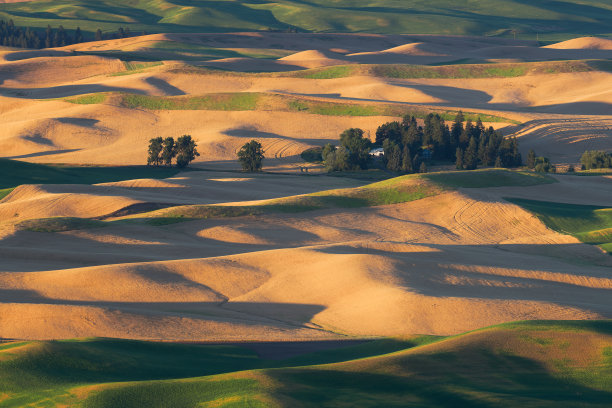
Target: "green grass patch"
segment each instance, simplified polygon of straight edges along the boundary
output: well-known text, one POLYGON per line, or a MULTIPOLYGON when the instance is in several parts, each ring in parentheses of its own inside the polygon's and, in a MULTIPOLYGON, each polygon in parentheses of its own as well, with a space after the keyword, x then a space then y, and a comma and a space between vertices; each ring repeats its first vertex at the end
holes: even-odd
POLYGON ((89 166, 76 166, 44 165, 5 159, 0 159, 0 189, 12 188, 22 184, 91 184, 145 178, 163 179, 176 175, 180 170, 175 168, 140 166, 111 166, 107 167, 89 166))
POLYGON ((480 188, 510 186, 530 186, 542 184, 549 184, 557 181, 553 178, 543 174, 524 171, 518 171, 495 169, 494 170, 484 169, 485 170, 444 172, 438 173, 432 173, 421 175, 421 177, 444 186, 454 188, 480 188))
POLYGON ((112 76, 121 76, 128 75, 145 72, 147 70, 154 67, 163 65, 163 62, 159 61, 123 61, 124 66, 126 71, 116 72, 109 75, 112 76))
MULTIPOLYGON (((119 105, 131 109, 168 110, 211 110, 234 111, 250 111, 254 110, 296 112, 329 116, 353 116, 357 117, 372 116, 379 116, 400 117, 407 114, 420 118, 424 118, 431 113, 438 113, 444 120, 453 121, 458 112, 449 110, 415 110, 403 104, 349 102, 341 101, 324 101, 280 94, 260 93, 248 93, 218 93, 201 96, 181 96, 169 97, 129 94, 120 94, 118 100, 119 105)), ((475 112, 464 112, 464 117, 475 121, 479 118, 484 122, 521 123, 512 119, 491 115, 482 114, 475 112)))
MULTIPOLYGON (((446 121, 453 121, 459 111, 443 110, 416 110, 402 104, 374 103, 367 103, 336 101, 331 102, 277 95, 276 97, 285 101, 289 111, 299 112, 329 116, 353 116, 357 117, 372 116, 377 116, 400 117, 406 115, 410 115, 418 118, 423 119, 431 113, 436 113, 446 121)), ((483 122, 495 122, 520 124, 520 122, 507 118, 498 116, 482 114, 474 112, 464 112, 464 118, 474 121, 480 118, 483 122)))
POLYGON ((578 72, 603 71, 608 72, 612 71, 612 62, 605 60, 585 60, 537 62, 503 63, 496 64, 488 63, 472 63, 468 64, 462 60, 430 66, 399 64, 342 65, 276 74, 278 76, 315 79, 327 79, 344 78, 354 76, 371 76, 384 78, 405 79, 457 79, 480 78, 508 78, 529 75, 554 74, 578 72))
POLYGON ((87 105, 92 104, 100 104, 105 102, 108 96, 106 93, 96 93, 75 97, 69 98, 65 98, 64 101, 74 104, 83 104, 87 105))
POLYGON ((217 94, 195 97, 163 97, 143 95, 127 94, 122 94, 120 102, 121 106, 133 109, 138 108, 142 108, 152 110, 211 110, 236 111, 255 110, 261 94, 253 93, 229 93, 227 94, 217 94))
POLYGON ((0 189, 0 201, 10 194, 14 189, 15 188, 8 188, 4 189, 0 189))
POLYGON ((288 75, 298 78, 315 79, 331 79, 351 77, 352 76, 361 73, 361 69, 357 66, 353 65, 339 65, 330 67, 322 68, 310 69, 302 71, 296 71, 288 75))
POLYGON ((587 176, 607 176, 612 175, 612 169, 607 169, 602 169, 580 170, 573 173, 563 173, 566 175, 587 176))
POLYGON ((96 220, 74 217, 50 217, 52 218, 47 218, 27 220, 19 222, 16 226, 17 229, 35 232, 45 232, 50 233, 68 231, 86 229, 99 228, 106 227, 108 224, 104 222, 96 220))
POLYGON ((559 232, 573 236, 585 243, 599 246, 607 252, 612 253, 612 208, 592 206, 567 204, 551 202, 529 200, 513 198, 507 198, 507 200, 524 208, 533 213, 546 225, 550 228, 559 232))

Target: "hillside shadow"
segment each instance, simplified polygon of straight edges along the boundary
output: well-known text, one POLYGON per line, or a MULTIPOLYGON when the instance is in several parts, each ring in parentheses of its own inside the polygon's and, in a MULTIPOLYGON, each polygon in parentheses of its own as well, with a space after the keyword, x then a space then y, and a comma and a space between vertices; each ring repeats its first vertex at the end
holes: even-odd
POLYGON ((168 96, 177 96, 186 95, 185 92, 162 79, 154 77, 146 77, 145 82, 152 86, 156 88, 163 93, 168 96))
POLYGON ((582 115, 612 115, 612 104, 603 102, 568 102, 568 103, 548 105, 542 105, 530 107, 528 109, 533 111, 549 113, 582 115))
POLYGON ((256 139, 280 139, 298 143, 324 146, 327 143, 337 143, 337 139, 305 138, 304 137, 296 138, 290 137, 275 133, 260 131, 247 126, 245 127, 240 127, 227 130, 223 132, 226 135, 234 137, 256 139))
POLYGON ((110 311, 119 311, 130 314, 172 316, 203 321, 232 321, 247 326, 257 326, 264 325, 279 326, 287 328, 313 328, 306 324, 316 315, 326 309, 324 305, 302 303, 248 302, 227 302, 227 300, 213 301, 171 301, 150 302, 134 301, 76 300, 64 299, 56 299, 45 296, 31 290, 13 289, 0 289, 0 299, 4 302, 25 305, 29 304, 38 305, 54 305, 101 308, 110 311))
POLYGON ((17 159, 37 157, 46 156, 59 155, 59 154, 75 152, 83 149, 78 148, 76 149, 66 149, 49 151, 39 152, 21 155, 5 157, 3 158, 10 159, 17 159))
POLYGON ((412 406, 493 408, 500 406, 497 397, 502 395, 505 403, 516 406, 533 403, 539 405, 580 406, 586 404, 604 405, 612 399, 612 393, 588 387, 568 377, 556 374, 541 361, 516 355, 492 352, 487 349, 472 350, 464 346, 457 350, 427 354, 418 354, 393 358, 385 356, 388 360, 367 369, 356 370, 344 369, 330 367, 326 369, 308 369, 292 368, 265 371, 278 386, 272 393, 277 399, 311 404, 321 407, 351 406, 367 400, 369 406, 400 407, 412 406), (383 373, 391 368, 393 374, 383 373))
POLYGON ((95 84, 90 84, 86 85, 66 85, 50 87, 30 88, 14 88, 0 87, 0 95, 6 97, 28 99, 48 99, 61 98, 86 94, 109 92, 121 92, 139 94, 147 94, 143 90, 131 88, 117 87, 95 84))
POLYGON ((92 128, 97 126, 96 125, 101 122, 97 119, 86 118, 68 117, 59 117, 54 119, 63 124, 67 124, 76 126, 92 128))
POLYGON ((339 246, 319 248, 319 252, 330 254, 363 254, 380 256, 396 261, 393 275, 403 287, 426 296, 443 297, 449 296, 475 299, 547 302, 570 307, 585 308, 607 315, 612 314, 612 290, 610 286, 610 267, 603 265, 592 265, 587 271, 579 266, 581 261, 572 255, 580 253, 584 244, 532 245, 527 244, 481 245, 444 245, 411 243, 412 246, 423 246, 423 251, 404 252, 383 250, 369 247, 339 246), (512 261, 520 255, 520 265, 512 261), (565 254, 567 258, 560 258, 565 254))
POLYGON ((8 61, 18 61, 35 58, 46 57, 58 57, 71 56, 76 55, 71 51, 49 50, 25 50, 23 51, 19 51, 7 54, 3 57, 8 61))

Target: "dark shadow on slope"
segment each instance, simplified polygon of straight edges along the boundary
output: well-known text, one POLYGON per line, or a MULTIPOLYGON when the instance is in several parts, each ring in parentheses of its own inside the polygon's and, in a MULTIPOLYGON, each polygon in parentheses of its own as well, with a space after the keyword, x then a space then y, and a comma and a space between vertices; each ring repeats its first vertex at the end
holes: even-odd
POLYGON ((147 77, 145 80, 148 84, 156 88, 160 91, 165 95, 170 96, 176 96, 185 95, 185 92, 162 79, 154 77, 147 77))
POLYGON ((89 85, 67 85, 51 87, 29 88, 8 88, 6 87, 0 88, 0 95, 6 97, 29 99, 48 99, 61 98, 86 94, 108 92, 120 92, 140 94, 146 94, 142 90, 130 88, 117 87, 95 84, 89 85))

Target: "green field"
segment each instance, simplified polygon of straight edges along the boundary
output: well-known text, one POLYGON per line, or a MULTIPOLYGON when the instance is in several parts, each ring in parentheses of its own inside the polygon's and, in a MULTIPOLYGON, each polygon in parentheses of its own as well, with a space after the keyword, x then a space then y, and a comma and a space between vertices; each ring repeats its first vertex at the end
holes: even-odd
POLYGON ((423 336, 402 340, 386 339, 314 352, 303 351, 301 355, 279 360, 262 359, 249 347, 234 345, 192 345, 105 339, 23 342, 0 344, 0 407, 42 406, 121 407, 339 407, 343 406, 378 407, 436 406, 441 407, 556 407, 561 406, 606 407, 612 398, 612 321, 537 321, 505 324, 450 337, 423 336))
POLYGON ((535 39, 538 33, 541 40, 555 40, 591 34, 604 35, 612 33, 612 4, 601 0, 584 0, 577 2, 568 0, 531 2, 520 0, 487 0, 475 2, 467 0, 439 0, 421 1, 379 0, 375 2, 360 0, 339 0, 331 2, 327 0, 293 1, 289 0, 246 2, 235 0, 218 1, 210 0, 141 0, 128 2, 121 0, 56 0, 6 4, 0 5, 0 17, 7 20, 11 18, 20 26, 44 28, 50 23, 54 28, 60 25, 72 30, 79 26, 89 35, 99 28, 106 32, 116 31, 119 26, 129 27, 132 32, 223 32, 296 28, 301 31, 324 32, 359 32, 513 36, 515 31, 518 38, 535 39))
POLYGON ((539 201, 512 198, 508 198, 507 200, 524 208, 533 213, 547 226, 552 229, 562 233, 574 236, 582 242, 595 245, 612 254, 612 208, 539 201))
POLYGON ((7 194, 5 189, 11 189, 22 184, 91 184, 145 178, 154 178, 158 179, 171 177, 179 172, 177 168, 134 166, 110 166, 106 167, 86 166, 74 166, 44 165, 5 159, 0 159, 0 198, 7 194))
POLYGON ((608 72, 612 71, 612 65, 610 61, 598 60, 576 60, 568 61, 524 62, 491 64, 473 63, 467 64, 456 62, 451 62, 435 66, 395 64, 376 65, 378 64, 344 65, 275 74, 279 76, 315 79, 331 79, 365 75, 383 78, 416 79, 428 78, 435 79, 493 78, 503 78, 518 77, 528 75, 536 75, 600 71, 608 72))
MULTIPOLYGON (((117 58, 125 61, 133 60, 140 61, 148 61, 149 66, 160 65, 162 60, 200 61, 213 60, 223 58, 235 58, 242 57, 264 59, 276 59, 287 56, 295 52, 294 51, 278 49, 242 49, 220 48, 213 47, 181 41, 160 41, 156 42, 145 42, 141 44, 138 50, 123 51, 119 50, 91 51, 82 51, 83 54, 95 55, 113 58, 117 58)), ((130 73, 142 72, 144 67, 137 70, 133 69, 125 72, 112 74, 113 76, 126 75, 130 73)), ((148 63, 142 62, 137 64, 133 64, 126 62, 126 64, 135 65, 145 65, 148 63)))
POLYGON ((435 173, 420 176, 426 179, 444 186, 452 188, 480 188, 510 186, 530 186, 534 185, 556 183, 555 179, 544 174, 525 171, 511 171, 503 169, 483 169, 471 171, 458 171, 435 173))
MULTIPOLYGON (((309 114, 332 116, 378 116, 401 117, 405 115, 410 115, 422 119, 431 113, 438 113, 444 120, 453 121, 458 112, 453 110, 418 109, 402 104, 349 102, 343 101, 325 101, 280 94, 252 92, 238 92, 234 93, 213 93, 200 96, 155 96, 124 93, 118 94, 109 93, 101 94, 92 94, 79 97, 66 98, 66 102, 88 104, 103 103, 109 101, 109 95, 113 96, 111 103, 131 109, 166 110, 209 110, 232 111, 256 111, 299 112, 309 114)), ((483 122, 494 122, 519 124, 520 122, 509 118, 472 112, 463 112, 464 118, 474 121, 480 118, 483 122)))

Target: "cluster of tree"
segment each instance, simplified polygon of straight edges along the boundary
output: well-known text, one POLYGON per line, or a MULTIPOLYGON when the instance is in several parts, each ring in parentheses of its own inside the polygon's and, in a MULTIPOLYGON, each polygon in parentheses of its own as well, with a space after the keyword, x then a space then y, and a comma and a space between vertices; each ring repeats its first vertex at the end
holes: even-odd
POLYGON ((265 158, 264 153, 265 153, 262 146, 257 140, 252 140, 244 144, 238 152, 237 155, 242 167, 243 171, 252 172, 256 172, 261 171, 263 159, 265 158))
MULTIPOLYGON (((120 26, 116 32, 103 33, 100 28, 96 31, 94 39, 96 41, 111 39, 119 39, 132 37, 133 35, 128 27, 124 28, 120 26)), ((146 33, 142 31, 142 35, 146 35, 146 33)))
POLYGON ((171 137, 164 138, 160 137, 150 139, 149 143, 147 165, 151 165, 160 166, 160 165, 171 166, 174 158, 176 158, 176 166, 180 168, 186 167, 195 157, 200 155, 196 149, 197 145, 190 135, 184 135, 175 140, 171 137))
POLYGON ((396 172, 411 173, 418 172, 423 173, 427 172, 427 167, 425 162, 422 157, 418 152, 413 155, 409 145, 407 144, 401 145, 388 139, 383 142, 384 157, 383 155, 383 163, 388 170, 396 172))
POLYGON ((599 151, 593 150, 591 151, 585 151, 581 157, 580 161, 583 169, 587 170, 591 169, 612 168, 612 154, 604 151, 599 151))
POLYGON ((340 136, 340 146, 337 147, 329 143, 323 147, 322 156, 325 166, 328 171, 341 171, 350 170, 367 169, 369 160, 369 154, 372 144, 370 140, 364 136, 364 130, 357 128, 351 128, 344 131, 340 136))
MULTIPOLYGON (((37 49, 59 47, 80 43, 87 41, 79 27, 73 32, 68 32, 61 24, 57 29, 53 29, 49 24, 45 30, 37 30, 29 28, 24 28, 16 27, 12 19, 8 21, 0 20, 0 45, 9 47, 37 49)), ((120 27, 116 33, 109 33, 103 34, 99 28, 94 36, 96 41, 106 39, 123 38, 132 36, 128 28, 124 28, 120 27)))
MULTIPOLYGON (((556 172, 556 166, 552 165, 549 159, 545 157, 537 156, 534 150, 532 148, 528 154, 527 158, 526 165, 529 169, 535 170, 537 172, 543 173, 556 172)), ((574 170, 571 165, 569 170, 570 172, 574 170)))
POLYGON ((423 159, 454 160, 458 169, 475 169, 480 165, 502 167, 514 167, 522 165, 522 159, 518 149, 518 141, 514 138, 506 138, 490 126, 487 130, 479 118, 475 125, 471 120, 465 120, 463 113, 459 112, 450 128, 438 114, 430 114, 425 118, 423 127, 419 126, 414 116, 406 115, 401 122, 389 122, 382 125, 376 131, 376 144, 383 146, 385 153, 384 161, 389 170, 396 171, 412 172, 418 170, 423 159))

